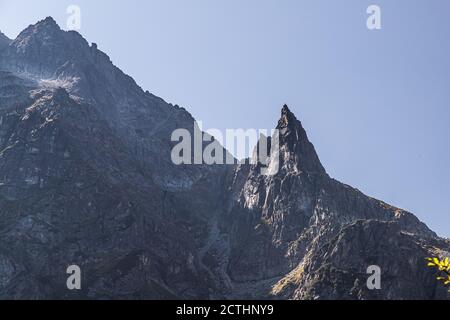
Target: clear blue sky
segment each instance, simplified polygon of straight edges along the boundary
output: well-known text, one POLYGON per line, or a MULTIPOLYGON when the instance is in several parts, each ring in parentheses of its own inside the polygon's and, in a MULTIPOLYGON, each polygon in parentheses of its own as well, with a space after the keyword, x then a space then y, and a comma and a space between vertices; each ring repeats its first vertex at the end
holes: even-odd
POLYGON ((324 165, 331 176, 360 189, 367 194, 413 212, 442 236, 450 237, 450 88, 450 0, 351 0, 307 1, 291 0, 198 0, 122 1, 0 0, 0 30, 13 38, 26 26, 50 15, 64 28, 66 24, 66 9, 69 4, 78 4, 82 11, 82 35, 108 54, 116 65, 129 74, 145 89, 171 102, 185 107, 208 128, 274 128, 282 106, 286 102, 302 121, 324 165), (366 27, 366 8, 371 4, 380 5, 382 12, 382 31, 369 31, 366 27))

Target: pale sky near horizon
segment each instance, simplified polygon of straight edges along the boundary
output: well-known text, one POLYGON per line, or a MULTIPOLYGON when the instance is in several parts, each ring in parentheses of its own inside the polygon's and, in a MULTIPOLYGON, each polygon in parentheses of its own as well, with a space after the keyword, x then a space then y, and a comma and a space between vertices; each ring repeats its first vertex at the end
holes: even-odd
POLYGON ((51 15, 65 30, 68 5, 75 4, 81 8, 81 34, 109 55, 115 64, 134 78, 141 87, 173 103, 184 107, 208 128, 274 128, 279 117, 282 105, 286 102, 302 122, 326 169, 332 177, 357 188, 369 195, 414 213, 432 229, 442 236, 450 237, 450 125, 450 44, 450 0, 327 0, 213 0, 88 1, 84 0, 0 0, 0 30, 13 39, 25 27, 51 15), (372 4, 380 5, 382 15, 382 30, 370 31, 366 28, 367 7, 372 4))

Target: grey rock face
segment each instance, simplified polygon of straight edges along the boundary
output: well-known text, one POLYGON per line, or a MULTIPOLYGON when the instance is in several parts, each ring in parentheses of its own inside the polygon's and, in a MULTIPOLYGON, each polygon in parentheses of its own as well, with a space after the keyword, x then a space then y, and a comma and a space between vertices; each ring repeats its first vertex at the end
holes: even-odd
POLYGON ((435 275, 424 267, 424 259, 429 256, 447 256, 449 251, 448 243, 440 239, 412 214, 366 196, 357 190, 332 179, 325 172, 312 145, 309 141, 300 123, 285 105, 278 126, 280 133, 280 170, 276 176, 264 176, 260 174, 260 166, 241 165, 237 167, 229 178, 230 187, 228 208, 220 219, 222 234, 217 237, 228 244, 227 271, 234 289, 228 293, 233 297, 304 299, 422 299, 445 298, 448 294, 435 280, 435 275), (384 286, 380 291, 367 290, 366 282, 368 278, 367 269, 371 264, 381 267, 384 286))
POLYGON ((198 299, 231 298, 318 299, 429 299, 446 297, 446 291, 435 281, 433 271, 427 270, 423 259, 429 256, 450 254, 450 243, 439 238, 413 215, 367 196, 330 178, 323 167, 301 124, 285 105, 277 127, 280 131, 280 171, 274 176, 260 175, 261 165, 216 166, 172 164, 170 155, 173 145, 169 138, 174 129, 183 128, 193 132, 194 120, 188 112, 144 91, 129 77, 112 64, 108 56, 82 38, 77 32, 63 32, 50 17, 27 28, 13 41, 0 36, 0 298, 11 299, 154 299, 177 298, 198 299), (378 264, 383 270, 383 290, 370 292, 365 285, 367 265, 378 264), (79 265, 83 271, 82 291, 69 291, 66 287, 66 267, 73 264, 79 265))
POLYGON ((1 51, 9 45, 12 40, 11 40, 2 33, 0 31, 0 51, 1 51))

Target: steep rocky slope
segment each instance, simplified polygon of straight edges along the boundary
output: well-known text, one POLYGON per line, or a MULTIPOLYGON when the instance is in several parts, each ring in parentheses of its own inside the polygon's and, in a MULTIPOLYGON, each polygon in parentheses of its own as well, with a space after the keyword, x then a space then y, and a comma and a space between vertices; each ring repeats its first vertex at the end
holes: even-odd
POLYGON ((0 51, 8 46, 11 42, 11 40, 2 33, 0 31, 0 51))
POLYGON ((242 164, 237 166, 173 165, 170 155, 173 145, 169 138, 175 129, 184 128, 193 132, 194 120, 188 112, 144 91, 128 76, 121 72, 95 44, 90 45, 77 32, 63 32, 50 17, 26 28, 14 41, 0 35, 0 297, 32 299, 67 298, 145 299, 184 298, 379 299, 446 298, 446 291, 435 281, 433 272, 425 268, 423 258, 434 255, 449 255, 450 243, 439 238, 413 215, 367 196, 330 178, 323 167, 301 124, 285 105, 277 127, 280 131, 280 171, 274 176, 261 175, 261 165, 242 164), (83 290, 73 292, 66 289, 66 267, 72 264, 78 264, 83 272, 83 290), (366 268, 374 263, 382 268, 383 290, 371 291, 366 288, 366 268))
POLYGON ((420 298, 445 298, 446 292, 435 283, 434 275, 425 269, 423 258, 438 254, 442 256, 449 254, 449 244, 440 239, 412 214, 366 196, 359 191, 330 178, 325 171, 300 122, 285 105, 277 128, 280 132, 280 172, 274 176, 260 175, 260 166, 240 165, 231 178, 229 208, 222 216, 220 225, 224 239, 228 239, 229 249, 227 273, 242 291, 236 293, 244 297, 249 295, 301 299, 328 299, 343 298, 347 299, 420 298), (383 272, 383 290, 369 291, 366 286, 367 268, 372 265, 379 265, 383 272))
POLYGON ((198 243, 207 236, 205 219, 215 208, 220 192, 216 191, 226 168, 205 166, 176 166, 172 164, 170 134, 178 127, 193 131, 194 119, 183 109, 166 103, 161 99, 142 91, 133 80, 114 67, 105 54, 95 49, 76 33, 62 31, 50 17, 25 30, 0 53, 0 177, 0 217, 0 296, 8 298, 61 298, 73 296, 87 298, 159 298, 179 296, 194 298, 208 296, 210 286, 196 260, 198 243), (85 291, 68 293, 65 283, 65 269, 72 264, 78 264, 84 271, 85 291))

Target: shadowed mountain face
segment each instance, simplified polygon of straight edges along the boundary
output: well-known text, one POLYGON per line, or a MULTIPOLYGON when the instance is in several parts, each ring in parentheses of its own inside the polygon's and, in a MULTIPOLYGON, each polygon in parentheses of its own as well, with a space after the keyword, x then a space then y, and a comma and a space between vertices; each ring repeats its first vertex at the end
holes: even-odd
POLYGON ((10 44, 11 40, 2 33, 0 31, 0 50, 4 49, 6 47, 10 44))
POLYGON ((171 160, 171 134, 176 129, 194 130, 194 120, 188 112, 144 91, 130 78, 113 65, 107 56, 76 33, 62 31, 50 17, 27 28, 13 41, 0 34, 0 298, 45 299, 155 299, 176 298, 199 299, 231 298, 316 299, 433 299, 449 297, 423 261, 427 256, 450 255, 450 242, 439 238, 413 215, 366 196, 360 192, 329 177, 300 122, 285 105, 277 127, 280 133, 279 172, 272 176, 261 175, 261 165, 242 164, 234 166, 174 165, 171 160), (66 268, 74 264, 80 266, 82 273, 82 291, 68 291, 66 268), (379 265, 382 271, 382 290, 368 290, 366 269, 371 265, 379 265))

